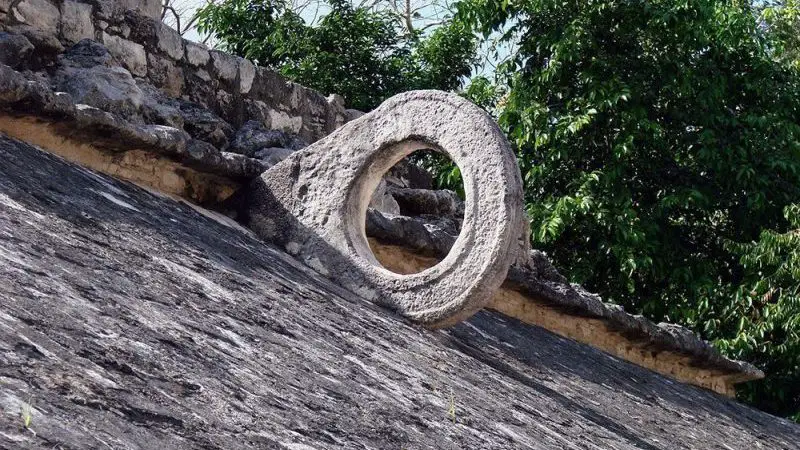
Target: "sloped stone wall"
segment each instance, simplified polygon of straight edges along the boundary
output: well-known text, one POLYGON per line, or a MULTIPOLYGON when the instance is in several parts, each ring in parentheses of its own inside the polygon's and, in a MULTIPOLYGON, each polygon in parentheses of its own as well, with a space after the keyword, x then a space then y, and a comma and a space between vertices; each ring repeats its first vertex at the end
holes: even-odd
MULTIPOLYGON (((33 144, 92 169, 226 212, 239 207, 233 193, 289 154, 326 135, 352 117, 338 96, 326 98, 314 91, 284 80, 279 74, 253 66, 250 62, 188 42, 158 20, 158 4, 147 0, 0 0, 0 133, 33 144)), ((754 366, 726 359, 688 330, 666 324, 654 324, 567 283, 542 255, 513 267, 504 283, 510 293, 492 305, 494 309, 604 350, 677 379, 731 394, 734 383, 764 376, 754 366), (690 361, 686 366, 671 364, 675 361, 690 361)), ((431 198, 433 210, 408 209, 408 200, 428 202, 417 192, 392 190, 386 217, 370 209, 366 226, 368 235, 386 244, 396 244, 440 259, 449 252, 459 233, 455 222, 442 229, 454 217, 439 217, 434 228, 430 220, 405 216, 419 213, 434 217, 455 212, 455 204, 442 209, 438 198, 431 198)), ((416 273, 426 267, 424 259, 402 253, 392 261, 416 273)), ((386 198, 370 206, 386 208, 386 198)))
POLYGON ((259 67, 245 59, 209 49, 202 45, 185 40, 174 30, 160 21, 160 0, 0 0, 0 30, 23 35, 37 48, 27 63, 37 70, 53 66, 58 55, 82 39, 92 39, 105 45, 113 56, 135 77, 146 79, 170 97, 190 101, 206 107, 237 129, 250 119, 262 122, 266 128, 294 133, 310 143, 328 134, 346 121, 348 113, 340 96, 332 95, 327 98, 315 91, 284 79, 279 73, 259 67))

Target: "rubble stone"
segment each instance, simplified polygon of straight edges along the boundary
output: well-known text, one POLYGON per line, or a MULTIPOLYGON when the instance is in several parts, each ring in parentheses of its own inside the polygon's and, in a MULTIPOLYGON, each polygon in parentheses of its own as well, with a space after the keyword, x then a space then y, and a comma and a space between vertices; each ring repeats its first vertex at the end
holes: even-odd
POLYGON ((132 117, 137 115, 143 99, 142 93, 128 71, 120 67, 95 66, 90 68, 82 69, 68 69, 62 75, 62 80, 58 89, 68 93, 74 98, 76 102, 91 106, 126 117, 132 117))
POLYGON ((273 166, 292 154, 295 150, 279 147, 271 147, 265 148, 256 151, 253 157, 263 162, 265 169, 273 166))
POLYGON ((146 123, 150 123, 168 126, 179 129, 183 129, 185 124, 183 114, 180 110, 180 102, 174 99, 167 97, 163 91, 158 89, 151 84, 143 80, 137 80, 137 85, 142 92, 144 97, 141 109, 141 113, 146 123))
POLYGON ((223 119, 207 109, 190 102, 180 102, 180 109, 184 122, 184 129, 194 138, 208 142, 220 149, 225 149, 229 146, 229 141, 234 135, 234 128, 223 119))
POLYGON ((34 49, 34 47, 27 38, 21 35, 14 35, 4 32, 0 32, 0 63, 15 68, 23 65, 31 53, 34 49))
POLYGON ((20 22, 31 26, 35 28, 53 35, 57 35, 60 21, 60 13, 58 7, 48 0, 23 0, 15 4, 11 11, 15 19, 20 22))
POLYGON ((153 54, 147 54, 148 66, 148 79, 156 86, 162 89, 169 97, 176 98, 181 95, 184 83, 184 75, 182 69, 176 65, 173 61, 153 54))
POLYGON ((162 8, 162 0, 98 0, 99 5, 110 5, 104 8, 113 15, 126 12, 124 11, 137 11, 146 17, 160 21, 162 8))
POLYGON ((160 21, 156 31, 157 46, 160 50, 174 60, 178 61, 182 59, 184 55, 183 39, 177 31, 160 21))
POLYGON ((211 52, 202 45, 185 42, 178 33, 160 22, 160 2, 152 0, 14 0, 0 0, 0 28, 10 33, 25 36, 34 47, 29 60, 14 67, 38 71, 52 66, 64 51, 64 44, 71 44, 97 36, 110 50, 112 55, 135 77, 145 78, 175 94, 179 92, 186 99, 210 108, 227 122, 238 126, 249 119, 256 119, 271 127, 300 135, 304 140, 312 142, 331 132, 348 120, 343 99, 335 94, 326 98, 312 90, 288 81, 275 72, 256 67, 249 61, 219 52, 211 52), (182 85, 176 70, 156 57, 167 58, 178 62, 177 67, 184 71, 182 85), (13 2, 15 10, 7 15, 1 9, 9 9, 13 2))
POLYGON ((205 66, 210 59, 209 51, 204 45, 195 43, 188 41, 184 41, 185 47, 185 57, 187 62, 192 65, 198 67, 205 66))
POLYGON ((59 58, 59 62, 63 67, 80 68, 91 68, 97 66, 102 66, 109 67, 118 66, 119 62, 112 56, 108 48, 97 42, 88 39, 84 39, 73 45, 62 55, 59 58))
POLYGON ((245 59, 240 58, 238 62, 239 72, 240 93, 245 94, 249 93, 252 87, 255 76, 255 66, 249 61, 245 59))
POLYGON ((356 119, 364 115, 364 112, 354 109, 346 109, 345 112, 345 116, 347 121, 351 121, 356 119))
POLYGON ((387 191, 387 185, 385 180, 381 179, 380 183, 373 194, 369 204, 369 207, 377 210, 384 214, 395 215, 401 214, 400 208, 397 202, 392 195, 392 194, 387 191))
POLYGON ((52 65, 56 60, 58 55, 64 52, 65 48, 56 36, 50 30, 44 31, 29 25, 21 24, 6 27, 6 31, 10 33, 22 35, 28 39, 35 49, 31 54, 29 60, 25 61, 24 66, 34 70, 43 68, 52 65))
POLYGON ((231 144, 230 151, 250 156, 255 155, 258 151, 266 148, 279 147, 294 150, 298 150, 306 146, 304 142, 296 136, 277 130, 270 130, 266 129, 261 122, 252 120, 245 123, 237 133, 231 144))
POLYGON ((61 6, 62 23, 61 24, 61 36, 68 41, 73 42, 77 42, 83 39, 94 39, 94 26, 92 22, 92 7, 91 5, 70 0, 64 0, 61 6))
POLYGON ((464 203, 453 191, 445 190, 411 189, 407 188, 393 188, 389 191, 397 202, 400 211, 403 215, 410 216, 417 216, 425 214, 440 216, 459 217, 463 216, 464 210, 464 203))
POLYGON ((104 32, 103 35, 103 42, 113 56, 121 62, 123 66, 129 70, 134 75, 143 77, 147 75, 147 55, 143 46, 139 44, 104 32))
POLYGON ((213 64, 214 71, 219 78, 227 82, 233 82, 236 78, 238 70, 238 66, 236 57, 222 52, 212 50, 210 53, 213 64))

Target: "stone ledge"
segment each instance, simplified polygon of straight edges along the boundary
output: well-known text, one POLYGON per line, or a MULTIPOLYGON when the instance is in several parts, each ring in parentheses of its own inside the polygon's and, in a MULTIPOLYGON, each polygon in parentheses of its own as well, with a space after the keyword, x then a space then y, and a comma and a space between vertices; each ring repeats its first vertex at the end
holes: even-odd
POLYGON ((111 152, 94 146, 88 141, 69 138, 64 131, 63 124, 42 121, 35 118, 7 116, 0 113, 0 135, 5 135, 40 147, 67 160, 106 174, 164 193, 184 198, 199 204, 218 204, 232 195, 241 185, 227 177, 201 172, 187 167, 149 149, 131 149, 119 152, 111 152))
MULTIPOLYGON (((209 143, 192 138, 182 130, 162 125, 134 124, 119 116, 90 106, 73 103, 71 95, 61 92, 55 92, 45 83, 29 79, 7 66, 0 65, 0 130, 13 137, 42 146, 69 159, 80 152, 64 151, 66 147, 89 146, 97 153, 106 153, 108 158, 98 156, 93 159, 103 160, 132 151, 148 153, 163 161, 162 168, 170 167, 173 173, 194 173, 222 177, 225 183, 211 182, 213 186, 225 184, 233 187, 225 191, 225 197, 231 193, 232 189, 260 174, 266 168, 261 161, 239 154, 220 151, 209 143)), ((154 184, 155 188, 166 188, 170 193, 183 196, 201 202, 209 200, 207 189, 187 181, 186 186, 194 186, 189 193, 176 189, 181 183, 154 184)), ((88 159, 79 157, 78 162, 87 163, 88 159)), ((157 170, 143 167, 144 172, 157 170)), ((213 195, 212 199, 221 200, 219 195, 213 195)), ((187 175, 186 179, 197 177, 187 175)), ((133 181, 142 177, 136 176, 133 181)))
MULTIPOLYGON (((764 377, 763 372, 749 363, 729 359, 721 355, 715 348, 685 327, 666 323, 656 324, 643 316, 629 314, 619 305, 604 303, 600 297, 570 283, 557 272, 543 253, 534 250, 526 263, 512 266, 501 289, 494 297, 489 308, 534 325, 540 326, 561 335, 587 344, 629 361, 680 381, 703 387, 728 396, 735 395, 735 384, 764 377)), ((366 224, 371 248, 377 259, 388 269, 398 273, 415 273, 436 265, 449 251, 448 243, 452 243, 457 236, 457 232, 444 239, 437 234, 450 234, 442 229, 441 224, 414 217, 385 215, 370 209, 366 224)))

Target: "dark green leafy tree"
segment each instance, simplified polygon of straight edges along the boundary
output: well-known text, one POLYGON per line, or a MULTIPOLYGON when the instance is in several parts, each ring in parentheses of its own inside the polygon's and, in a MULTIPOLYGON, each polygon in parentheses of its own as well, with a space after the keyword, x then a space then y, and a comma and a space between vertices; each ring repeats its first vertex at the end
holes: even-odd
POLYGON ((797 72, 775 61, 773 47, 749 2, 729 0, 586 1, 582 0, 464 0, 456 20, 508 44, 509 54, 497 71, 498 83, 508 91, 499 107, 499 121, 518 151, 535 245, 548 251, 565 274, 614 302, 655 319, 682 323, 718 342, 731 355, 745 357, 766 369, 784 367, 750 392, 756 404, 784 414, 797 413, 797 404, 788 399, 800 380, 796 370, 797 346, 767 351, 771 337, 756 330, 767 325, 762 316, 752 315, 753 325, 739 326, 739 312, 748 309, 753 276, 729 242, 753 242, 766 227, 784 233, 790 225, 782 215, 785 207, 800 200, 800 83, 797 72))
POLYGON ((800 71, 800 0, 780 0, 776 1, 763 2, 762 16, 768 32, 773 39, 775 57, 779 60, 800 71))
POLYGON ((220 3, 210 2, 198 10, 197 15, 198 31, 204 34, 213 34, 219 41, 220 48, 228 52, 250 59, 263 65, 278 66, 286 62, 280 51, 286 40, 293 39, 302 40, 305 36, 305 23, 301 17, 290 9, 288 2, 271 0, 227 0, 220 3))
POLYGON ((721 336, 714 344, 733 357, 753 362, 762 368, 767 375, 766 380, 751 383, 738 390, 746 400, 762 409, 800 421, 800 312, 800 206, 792 205, 785 208, 785 217, 790 225, 789 231, 782 233, 769 230, 763 231, 757 241, 743 244, 731 243, 729 248, 740 257, 745 276, 741 284, 730 289, 734 296, 732 302, 726 302, 718 317, 709 321, 713 323, 714 334, 721 336))
POLYGON ((278 70, 292 80, 326 93, 337 93, 343 96, 348 106, 366 111, 373 108, 392 95, 412 89, 431 89, 454 90, 460 87, 464 78, 470 74, 476 51, 476 38, 470 30, 461 25, 447 22, 423 32, 406 26, 391 9, 357 7, 347 0, 332 0, 328 2, 329 11, 313 25, 309 25, 284 0, 226 0, 219 3, 210 3, 199 11, 199 27, 202 32, 214 34, 224 49, 255 61, 261 65, 278 70))

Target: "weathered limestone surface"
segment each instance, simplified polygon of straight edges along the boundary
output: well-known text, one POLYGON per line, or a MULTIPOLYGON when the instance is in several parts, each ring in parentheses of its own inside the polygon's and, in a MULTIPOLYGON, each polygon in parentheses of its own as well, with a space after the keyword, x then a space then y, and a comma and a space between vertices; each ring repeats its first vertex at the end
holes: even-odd
POLYGON ((505 278, 508 268, 515 259, 520 236, 526 240, 520 175, 513 153, 499 128, 485 112, 465 99, 439 91, 414 91, 392 97, 375 110, 349 123, 306 149, 293 154, 252 182, 247 203, 249 226, 264 238, 280 244, 307 264, 359 295, 392 308, 420 323, 432 326, 452 325, 482 309, 505 278), (365 236, 364 220, 370 200, 385 173, 408 154, 424 148, 445 152, 459 165, 464 181, 467 205, 460 234, 447 255, 439 265, 417 274, 399 275, 384 269, 371 252, 365 236))
POLYGON ((483 312, 447 331, 424 330, 348 292, 243 229, 205 216, 186 204, 151 194, 130 184, 82 169, 24 144, 0 136, 0 449, 104 448, 129 449, 397 448, 478 449, 797 449, 800 427, 707 391, 673 381, 583 345, 492 312, 483 312), (32 406, 31 432, 22 428, 24 403, 32 406))
POLYGON ((10 8, 10 17, 17 22, 31 26, 40 30, 53 32, 53 34, 57 33, 60 23, 60 13, 58 7, 52 2, 48 0, 22 0, 14 3, 16 4, 10 8))
POLYGON ((208 49, 204 45, 187 41, 185 44, 186 60, 191 65, 198 67, 205 66, 208 62, 210 58, 210 54, 208 49))
POLYGON ((61 5, 61 14, 62 18, 61 27, 61 36, 67 41, 76 43, 83 39, 94 39, 95 29, 92 20, 92 5, 70 0, 64 0, 61 5))

